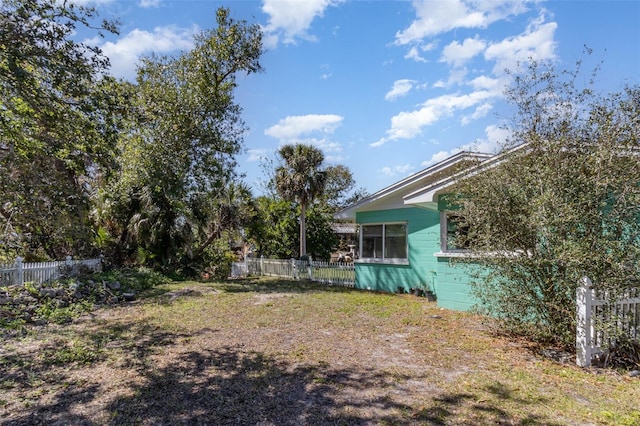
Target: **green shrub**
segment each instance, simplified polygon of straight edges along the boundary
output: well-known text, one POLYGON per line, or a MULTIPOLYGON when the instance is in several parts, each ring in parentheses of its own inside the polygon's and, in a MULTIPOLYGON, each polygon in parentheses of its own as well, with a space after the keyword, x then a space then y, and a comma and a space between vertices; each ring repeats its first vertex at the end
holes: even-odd
POLYGON ((169 278, 147 267, 140 267, 136 268, 115 269, 93 275, 92 279, 97 282, 103 281, 106 282, 119 282, 124 291, 133 291, 138 292, 150 289, 158 285, 169 282, 169 278))

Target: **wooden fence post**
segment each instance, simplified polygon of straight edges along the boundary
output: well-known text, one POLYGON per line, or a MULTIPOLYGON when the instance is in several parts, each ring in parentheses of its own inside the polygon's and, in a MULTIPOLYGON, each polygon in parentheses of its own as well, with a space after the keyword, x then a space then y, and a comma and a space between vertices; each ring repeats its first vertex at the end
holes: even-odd
POLYGON ((14 262, 15 267, 16 275, 15 273, 14 283, 17 285, 23 285, 24 283, 23 261, 22 257, 18 256, 15 260, 15 264, 14 262))
POLYGON ((299 276, 297 267, 296 260, 293 258, 291 258, 290 261, 291 263, 292 273, 294 280, 298 281, 299 280, 299 276))
POLYGON ((592 290, 592 281, 587 277, 583 277, 576 291, 576 308, 577 318, 576 341, 576 364, 581 367, 586 367, 590 366, 593 353, 592 342, 592 329, 591 318, 593 297, 592 290))

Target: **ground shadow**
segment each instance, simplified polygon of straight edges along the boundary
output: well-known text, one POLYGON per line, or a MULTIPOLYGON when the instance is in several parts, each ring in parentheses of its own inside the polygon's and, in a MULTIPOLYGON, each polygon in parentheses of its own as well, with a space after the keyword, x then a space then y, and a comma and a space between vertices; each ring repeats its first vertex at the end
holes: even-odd
POLYGON ((35 343, 29 351, 5 350, 0 362, 0 409, 9 403, 3 399, 10 391, 15 398, 20 399, 24 408, 22 413, 0 411, 0 425, 48 425, 52 424, 69 425, 89 425, 94 424, 92 420, 81 415, 71 413, 73 407, 80 407, 94 400, 104 391, 99 383, 90 383, 76 382, 69 373, 72 369, 86 368, 105 359, 108 352, 118 350, 123 353, 123 367, 141 371, 147 368, 149 356, 165 346, 175 344, 176 340, 186 336, 176 333, 171 333, 145 321, 136 321, 126 322, 118 321, 83 330, 79 333, 66 331, 58 338, 45 342, 35 343), (41 401, 43 396, 47 397, 45 404, 41 401))
MULTIPOLYGON (((196 335, 169 332, 149 322, 115 320, 81 328, 82 338, 99 351, 122 354, 122 369, 136 370, 141 381, 126 384, 127 392, 116 395, 105 395, 106 389, 99 383, 82 384, 69 379, 69 368, 91 368, 91 365, 52 365, 50 360, 35 352, 8 353, 0 361, 0 375, 4 381, 24 391, 25 396, 40 390, 49 393, 45 403, 35 397, 30 405, 26 404, 17 412, 0 417, 1 425, 91 425, 97 423, 115 425, 129 424, 294 425, 369 425, 390 424, 399 425, 498 424, 558 424, 538 415, 528 414, 527 407, 544 404, 543 400, 530 401, 519 399, 517 393, 498 382, 466 392, 425 395, 402 395, 402 384, 416 380, 415 375, 392 373, 373 366, 367 369, 350 369, 328 364, 296 364, 240 345, 209 349, 188 350, 179 348, 182 341, 196 335), (100 419, 78 414, 78 407, 99 402, 100 419), (176 352, 167 365, 155 364, 153 355, 165 351, 176 352), (511 408, 515 405, 524 414, 515 418, 511 408)), ((238 292, 286 292, 327 291, 326 287, 311 283, 252 280, 233 281, 238 292)), ((334 291, 355 291, 330 286, 334 291)), ((98 363, 102 358, 96 357, 93 362, 98 363)))
POLYGON ((483 392, 474 393, 470 392, 444 393, 434 398, 429 406, 422 408, 415 416, 415 420, 422 424, 436 425, 467 424, 529 425, 560 426, 564 424, 536 414, 531 413, 529 408, 545 402, 539 398, 534 400, 526 400, 515 395, 513 391, 498 381, 485 387, 483 392), (524 415, 517 419, 503 408, 505 405, 518 406, 524 415))
POLYGON ((227 347, 220 349, 185 353, 177 363, 164 369, 149 371, 146 377, 146 384, 133 392, 132 396, 118 398, 109 405, 108 410, 112 415, 112 425, 142 421, 146 424, 201 424, 222 425, 239 424, 312 425, 337 424, 361 425, 386 423, 399 424, 406 423, 400 415, 411 408, 385 397, 347 401, 336 393, 336 389, 352 388, 361 390, 384 385, 388 378, 382 373, 372 371, 358 372, 331 369, 326 366, 291 365, 261 353, 251 351, 246 352, 240 347, 227 347))

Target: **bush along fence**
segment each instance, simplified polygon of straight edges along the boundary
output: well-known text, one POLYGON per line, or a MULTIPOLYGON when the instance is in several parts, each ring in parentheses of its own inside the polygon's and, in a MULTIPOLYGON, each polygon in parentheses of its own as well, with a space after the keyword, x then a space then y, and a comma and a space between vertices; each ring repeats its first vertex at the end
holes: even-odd
POLYGON ((584 277, 576 292, 577 325, 576 340, 576 364, 582 367, 590 366, 595 357, 603 355, 605 350, 621 338, 637 342, 640 338, 640 288, 628 289, 615 300, 611 300, 609 292, 605 291, 600 292, 594 289, 591 281, 588 277, 584 277))
POLYGON ((246 257, 244 262, 234 262, 232 265, 232 277, 250 276, 272 276, 295 280, 308 280, 330 285, 338 285, 348 287, 354 287, 355 283, 355 268, 353 263, 333 262, 315 261, 310 258, 307 260, 299 260, 293 259, 287 260, 279 259, 253 258, 246 257))
POLYGON ((34 282, 39 284, 55 280, 64 276, 72 276, 77 275, 82 272, 98 272, 102 271, 103 257, 93 259, 75 260, 68 256, 65 261, 60 261, 29 263, 25 263, 21 257, 16 258, 13 264, 0 264, 0 286, 22 285, 26 282, 34 282))

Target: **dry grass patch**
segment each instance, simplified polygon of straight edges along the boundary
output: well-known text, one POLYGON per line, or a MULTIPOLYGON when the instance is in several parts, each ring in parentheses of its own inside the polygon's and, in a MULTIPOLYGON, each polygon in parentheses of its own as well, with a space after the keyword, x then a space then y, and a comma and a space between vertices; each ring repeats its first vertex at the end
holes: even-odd
POLYGON ((221 283, 174 283, 158 287, 143 301, 94 312, 71 324, 32 329, 26 337, 5 338, 0 344, 0 423, 5 424, 179 424, 250 424, 273 425, 327 424, 381 425, 386 424, 635 424, 639 422, 640 381, 618 373, 558 364, 537 355, 525 342, 512 342, 489 333, 478 316, 439 309, 426 299, 272 280, 240 280, 221 283))

